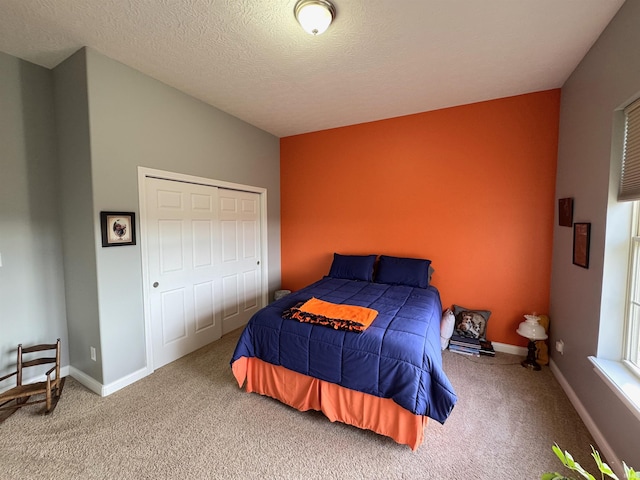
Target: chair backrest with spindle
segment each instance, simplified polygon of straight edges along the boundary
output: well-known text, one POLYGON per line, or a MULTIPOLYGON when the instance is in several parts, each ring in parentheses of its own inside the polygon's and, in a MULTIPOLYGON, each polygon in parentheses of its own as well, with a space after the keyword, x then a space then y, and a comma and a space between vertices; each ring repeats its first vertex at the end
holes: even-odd
POLYGON ((56 363, 56 369, 55 380, 57 381, 60 377, 60 356, 61 346, 59 338, 55 344, 44 344, 27 347, 23 347, 22 344, 18 345, 17 379, 18 385, 22 385, 23 368, 33 367, 33 366, 56 363), (46 351, 48 350, 56 350, 55 357, 41 357, 25 360, 25 356, 35 352, 46 351))

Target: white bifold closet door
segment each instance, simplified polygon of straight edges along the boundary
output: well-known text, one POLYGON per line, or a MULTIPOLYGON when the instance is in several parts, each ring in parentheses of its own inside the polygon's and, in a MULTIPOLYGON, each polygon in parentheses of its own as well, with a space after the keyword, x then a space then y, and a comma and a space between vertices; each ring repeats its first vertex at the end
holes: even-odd
POLYGON ((147 257, 150 286, 149 300, 154 368, 158 368, 218 339, 221 335, 245 324, 253 313, 261 307, 260 201, 259 194, 190 183, 152 178, 146 178, 146 193, 147 257))

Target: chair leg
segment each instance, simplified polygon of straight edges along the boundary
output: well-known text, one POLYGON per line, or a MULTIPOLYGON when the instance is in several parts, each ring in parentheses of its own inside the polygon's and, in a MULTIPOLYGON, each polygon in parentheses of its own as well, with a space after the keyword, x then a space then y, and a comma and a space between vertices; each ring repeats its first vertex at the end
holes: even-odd
POLYGON ((60 398, 66 377, 63 377, 60 382, 58 386, 54 391, 54 393, 51 398, 51 402, 50 406, 48 406, 44 413, 45 413, 45 415, 51 414, 55 409, 60 398))
POLYGON ((49 413, 51 409, 52 395, 51 390, 49 387, 46 392, 46 401, 45 406, 46 404, 45 413, 49 413))

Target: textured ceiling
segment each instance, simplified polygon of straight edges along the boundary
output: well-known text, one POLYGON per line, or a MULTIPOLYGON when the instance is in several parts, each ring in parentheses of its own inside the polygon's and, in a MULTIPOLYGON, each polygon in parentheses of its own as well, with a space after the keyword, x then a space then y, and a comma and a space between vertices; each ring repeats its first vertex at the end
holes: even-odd
POLYGON ((327 32, 317 38, 305 33, 293 17, 294 0, 0 0, 0 51, 51 68, 85 45, 280 137, 558 87, 562 85, 625 0, 334 0, 338 16, 327 32))

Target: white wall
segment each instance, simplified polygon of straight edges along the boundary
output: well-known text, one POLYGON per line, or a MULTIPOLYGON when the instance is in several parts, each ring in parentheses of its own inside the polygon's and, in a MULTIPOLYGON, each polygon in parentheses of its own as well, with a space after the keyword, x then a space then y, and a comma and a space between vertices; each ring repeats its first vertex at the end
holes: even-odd
MULTIPOLYGON (((628 233, 629 207, 616 202, 620 164, 619 133, 614 134, 620 126, 619 108, 640 93, 640 56, 637 49, 640 44, 640 1, 626 2, 562 88, 556 198, 574 197, 574 222, 591 222, 591 248, 589 270, 572 264, 572 229, 555 225, 551 291, 551 346, 560 338, 565 342, 564 356, 552 352, 554 362, 579 398, 591 418, 617 456, 636 468, 640 465, 640 450, 637 439, 640 432, 640 422, 605 385, 595 373, 587 357, 598 353, 600 335, 620 328, 623 314, 626 276, 626 250, 623 242, 628 233)), ((610 340, 605 349, 614 354, 610 340)))
POLYGON ((0 52, 0 251, 3 265, 0 270, 0 375, 15 365, 15 350, 18 343, 30 344, 63 339, 63 363, 99 386, 112 385, 146 366, 140 246, 102 248, 98 213, 103 210, 138 211, 137 165, 265 188, 268 193, 268 286, 270 293, 280 287, 280 222, 279 139, 215 108, 91 50, 83 48, 51 71, 0 52), (97 361, 90 360, 90 347, 96 347, 97 361))
POLYGON ((53 70, 58 152, 59 151, 61 200, 59 205, 64 249, 65 291, 69 337, 69 364, 98 382, 103 382, 102 361, 98 351, 97 361, 91 361, 88 347, 100 345, 96 260, 92 227, 93 226, 91 154, 89 131, 86 68, 86 58, 82 52, 77 52, 53 70))
MULTIPOLYGON (((63 346, 62 361, 68 363, 68 344, 65 311, 61 234, 58 210, 58 180, 52 80, 50 71, 0 52, 0 252, 2 263, 0 270, 0 376, 15 369, 17 344, 53 343, 59 336, 63 346)), ((0 391, 9 385, 0 385, 0 391)))
MULTIPOLYGON (((105 210, 138 212, 137 165, 265 188, 268 193, 269 290, 274 291, 280 285, 279 144, 278 138, 90 49, 83 49, 80 53, 86 56, 87 97, 88 101, 92 198, 87 199, 93 209, 92 223, 96 263, 100 340, 98 355, 102 358, 103 384, 115 382, 145 366, 145 346, 140 245, 114 248, 101 248, 99 212, 105 210)), ((77 346, 88 357, 90 344, 77 346)))

